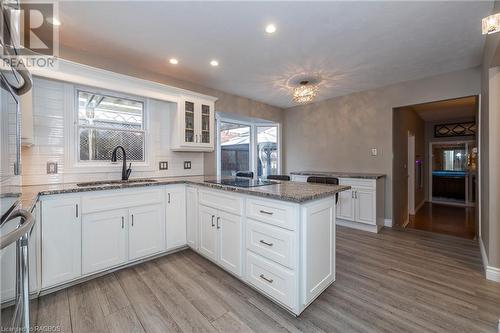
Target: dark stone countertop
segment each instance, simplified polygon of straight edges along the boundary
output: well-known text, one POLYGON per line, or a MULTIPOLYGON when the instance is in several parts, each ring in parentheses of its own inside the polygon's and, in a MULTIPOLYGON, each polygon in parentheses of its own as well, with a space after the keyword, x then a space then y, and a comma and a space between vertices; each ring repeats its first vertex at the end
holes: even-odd
POLYGON ((370 179, 377 179, 386 177, 386 174, 367 173, 351 172, 344 172, 324 171, 297 171, 289 173, 292 175, 315 176, 335 177, 342 178, 349 178, 370 179))
POLYGON ((147 187, 178 184, 190 184, 215 189, 273 199, 297 203, 302 203, 332 196, 339 192, 349 189, 349 186, 330 185, 285 181, 277 181, 272 185, 261 186, 249 188, 245 188, 204 182, 209 180, 213 181, 217 177, 195 176, 189 176, 185 177, 153 178, 146 178, 156 180, 153 182, 137 182, 110 184, 95 184, 83 187, 77 185, 77 183, 70 183, 20 186, 22 208, 31 210, 33 208, 40 196, 98 191, 130 188, 147 187))

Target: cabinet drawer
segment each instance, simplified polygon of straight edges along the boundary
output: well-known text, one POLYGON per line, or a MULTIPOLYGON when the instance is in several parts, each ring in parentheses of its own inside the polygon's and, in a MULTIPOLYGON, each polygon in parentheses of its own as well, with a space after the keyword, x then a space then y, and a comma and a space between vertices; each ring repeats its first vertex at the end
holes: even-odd
POLYGON ((350 186, 354 188, 376 189, 376 180, 374 179, 368 179, 348 178, 339 178, 339 184, 341 185, 345 185, 350 186))
POLYGON ((287 306, 293 309, 296 298, 294 291, 294 281, 295 276, 294 272, 264 258, 247 251, 246 277, 248 282, 268 295, 287 306))
POLYGON ((223 191, 212 191, 200 190, 198 195, 198 199, 200 204, 204 205, 238 215, 241 215, 241 199, 239 195, 228 195, 221 192, 223 191))
POLYGON ((290 268, 294 268, 295 264, 293 259, 294 247, 294 233, 290 231, 267 224, 261 223, 254 220, 248 219, 246 226, 246 248, 267 258, 290 268))
POLYGON ((120 209, 138 206, 155 204, 164 202, 164 189, 159 187, 156 189, 147 189, 149 190, 139 189, 111 190, 100 193, 96 193, 86 194, 82 196, 82 214, 101 211, 107 211, 116 209, 120 209))
POLYGON ((295 230, 296 226, 296 219, 294 216, 298 217, 298 212, 294 215, 295 207, 287 204, 269 200, 263 200, 248 198, 246 206, 246 213, 247 217, 258 221, 267 223, 291 230, 295 230))

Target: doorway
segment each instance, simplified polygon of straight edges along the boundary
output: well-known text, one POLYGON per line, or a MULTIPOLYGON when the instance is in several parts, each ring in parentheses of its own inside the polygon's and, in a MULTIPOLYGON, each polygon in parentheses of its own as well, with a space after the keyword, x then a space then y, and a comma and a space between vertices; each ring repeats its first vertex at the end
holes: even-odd
POLYGON ((479 228, 476 209, 479 181, 479 157, 477 141, 479 129, 476 123, 479 110, 479 97, 473 96, 394 108, 393 117, 393 226, 402 229, 417 229, 474 239, 479 228))

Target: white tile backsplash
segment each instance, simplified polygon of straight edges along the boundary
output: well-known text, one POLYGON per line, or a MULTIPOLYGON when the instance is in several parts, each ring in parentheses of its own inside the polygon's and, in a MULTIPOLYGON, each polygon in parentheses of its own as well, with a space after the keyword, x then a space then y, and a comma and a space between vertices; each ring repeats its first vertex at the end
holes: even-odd
MULTIPOLYGON (((33 92, 34 134, 34 146, 22 148, 22 182, 26 185, 117 179, 121 176, 121 163, 116 164, 116 171, 111 172, 100 170, 97 166, 95 171, 88 173, 77 172, 72 168, 66 168, 69 154, 65 145, 68 138, 66 137, 65 120, 69 112, 77 111, 65 109, 67 99, 73 96, 67 96, 68 88, 68 83, 38 78, 35 78, 33 92), (58 174, 47 174, 46 165, 48 161, 58 162, 58 174)), ((132 162, 132 178, 143 177, 163 177, 190 175, 203 175, 203 153, 179 152, 170 151, 170 142, 171 128, 169 112, 174 112, 170 103, 151 99, 149 106, 150 126, 149 130, 152 136, 151 147, 146 147, 152 151, 150 163, 154 171, 134 171, 134 162, 132 162), (159 161, 168 161, 169 170, 159 170, 159 161), (184 170, 184 163, 188 159, 192 164, 191 170, 184 170)))

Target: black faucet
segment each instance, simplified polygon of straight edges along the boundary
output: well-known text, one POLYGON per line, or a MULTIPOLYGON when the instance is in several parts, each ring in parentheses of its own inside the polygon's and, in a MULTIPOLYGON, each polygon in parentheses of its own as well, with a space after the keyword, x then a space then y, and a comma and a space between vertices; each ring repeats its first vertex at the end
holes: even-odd
POLYGON ((122 175, 122 179, 123 181, 127 181, 132 171, 131 168, 131 162, 128 169, 127 169, 126 165, 127 163, 126 158, 126 154, 125 150, 122 146, 118 146, 113 150, 111 158, 112 163, 113 162, 117 162, 117 150, 120 149, 122 150, 122 158, 123 162, 122 175))

